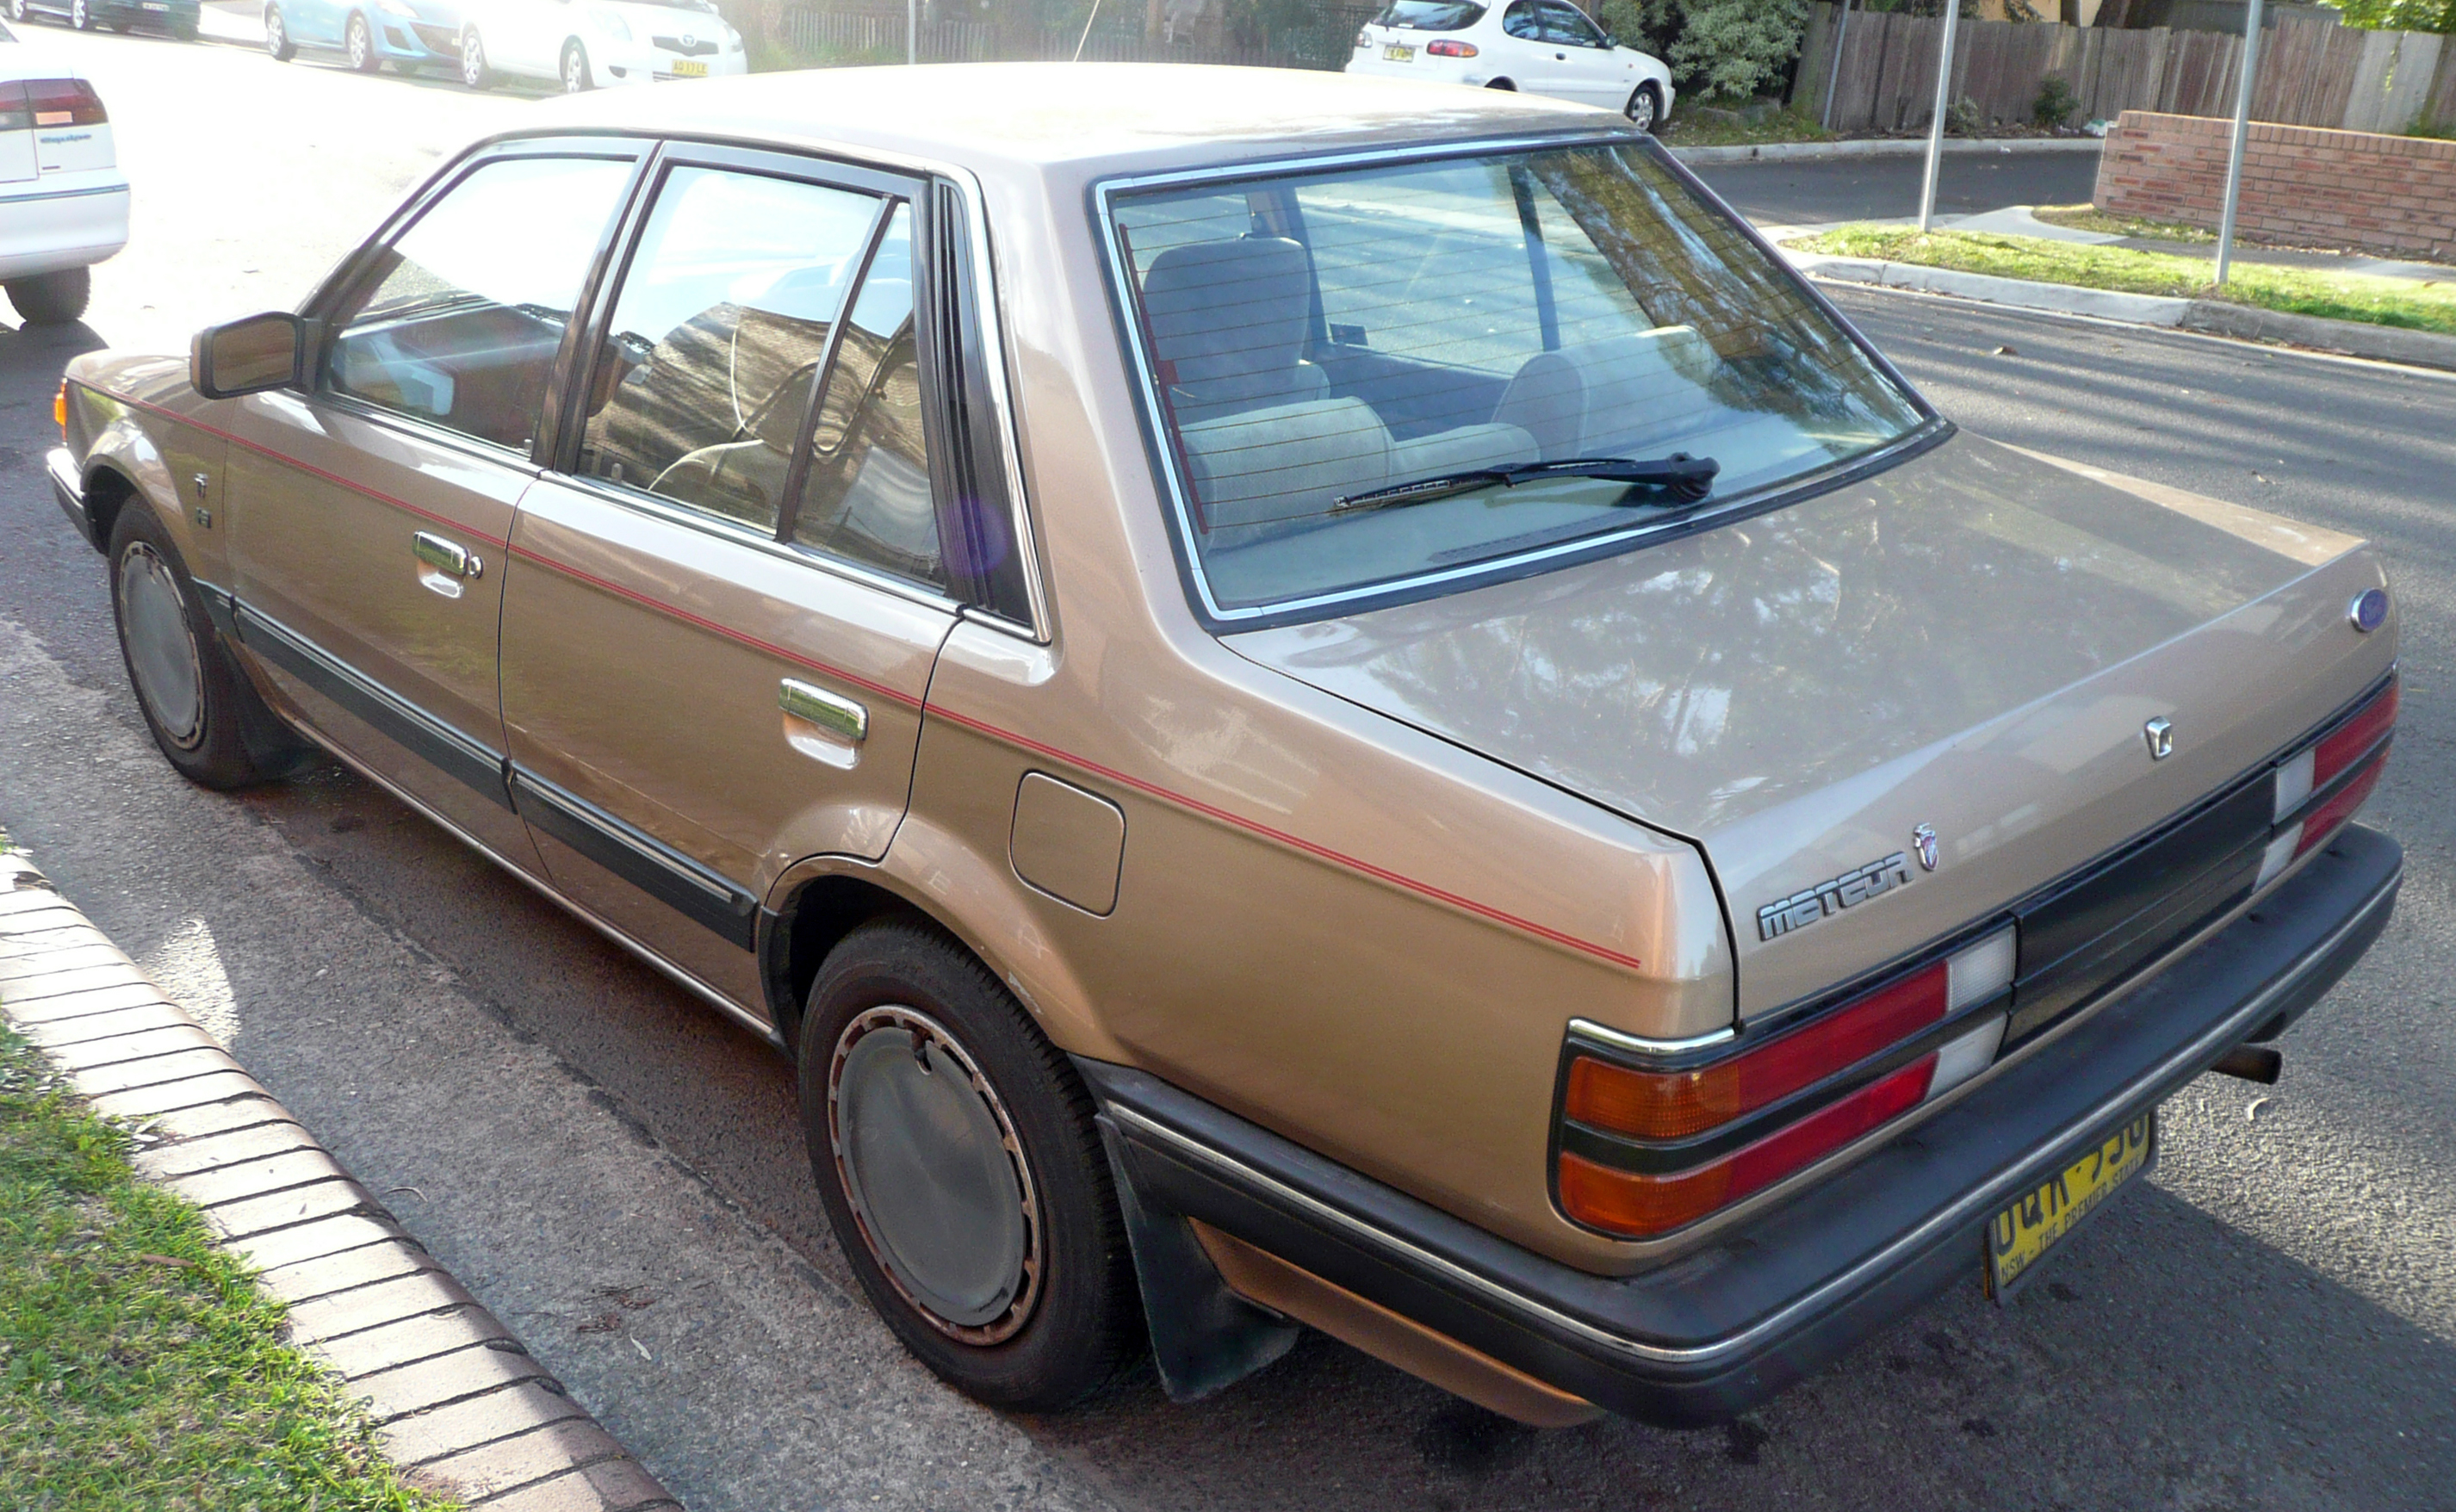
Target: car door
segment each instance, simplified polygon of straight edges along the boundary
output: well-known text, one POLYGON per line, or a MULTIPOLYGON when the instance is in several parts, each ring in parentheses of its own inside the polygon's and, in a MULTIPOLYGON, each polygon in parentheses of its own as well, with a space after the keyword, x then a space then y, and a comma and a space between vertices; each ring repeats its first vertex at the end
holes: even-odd
POLYGON ((1624 106, 1635 85, 1632 70, 1606 44, 1604 34, 1581 10, 1562 0, 1536 0, 1545 39, 1553 46, 1552 67, 1556 69, 1562 96, 1616 110, 1624 106))
POLYGON ((1502 37, 1490 71, 1495 77, 1508 76, 1521 92, 1562 97, 1565 79, 1564 50, 1547 38, 1543 11, 1545 0, 1512 0, 1502 14, 1502 37))
POLYGON ((488 9, 502 16, 504 41, 490 53, 501 69, 533 77, 555 77, 559 72, 559 45, 569 29, 574 0, 499 0, 488 9))
POLYGON ((328 333, 303 387, 254 394, 233 404, 226 501, 231 518, 235 623, 242 643, 306 723, 374 773, 504 859, 537 867, 505 785, 496 663, 504 558, 518 501, 538 472, 530 455, 566 330, 639 165, 638 148, 565 152, 525 146, 476 160, 406 213, 312 306, 310 329, 328 333))
POLYGON ((783 868, 814 853, 882 856, 905 810, 928 676, 959 610, 939 531, 914 317, 918 183, 890 175, 732 149, 673 149, 660 165, 654 196, 635 215, 623 276, 592 323, 593 361, 572 403, 561 468, 532 491, 513 530, 503 628, 503 701, 518 802, 558 886, 569 896, 737 1004, 762 1002, 752 954, 757 907, 783 868))

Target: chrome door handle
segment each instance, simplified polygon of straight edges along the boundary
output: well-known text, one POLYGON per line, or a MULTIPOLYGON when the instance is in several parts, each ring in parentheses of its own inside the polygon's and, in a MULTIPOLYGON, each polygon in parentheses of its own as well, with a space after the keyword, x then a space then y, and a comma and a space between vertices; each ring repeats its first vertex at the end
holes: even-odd
POLYGON ((416 559, 431 567, 456 577, 475 579, 482 573, 482 560, 460 545, 443 538, 425 532, 416 532, 413 537, 413 548, 416 559))
POLYGON ((822 688, 788 677, 780 683, 779 704, 784 712, 851 743, 859 743, 867 737, 868 714, 864 705, 822 688))

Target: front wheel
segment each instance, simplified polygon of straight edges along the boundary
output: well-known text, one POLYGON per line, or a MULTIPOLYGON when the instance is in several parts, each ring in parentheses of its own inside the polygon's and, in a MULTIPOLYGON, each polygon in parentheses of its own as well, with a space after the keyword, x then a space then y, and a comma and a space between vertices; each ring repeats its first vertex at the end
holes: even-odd
POLYGON ((584 92, 592 88, 592 77, 589 63, 583 44, 575 39, 566 44, 562 57, 561 75, 563 90, 567 93, 584 92))
POLYGON ((475 26, 464 30, 460 42, 460 76, 465 87, 472 90, 484 90, 490 87, 493 77, 481 37, 475 26))
POLYGON ((68 23, 72 30, 83 31, 91 30, 93 24, 88 0, 72 0, 68 14, 68 23))
POLYGON ((5 290, 11 305, 28 325, 69 324, 80 318, 89 305, 91 289, 91 269, 80 267, 5 281, 5 290))
POLYGON ((183 775, 204 787, 227 790, 275 776, 289 738, 220 646, 194 584, 164 525, 142 498, 123 503, 113 526, 110 561, 114 617, 124 660, 141 712, 159 748, 183 775))
POLYGON ((1655 85, 1649 83, 1641 86, 1633 92, 1624 111, 1632 124, 1642 132, 1651 133, 1662 117, 1661 95, 1655 85))
POLYGON ((1048 1042, 1014 997, 971 954, 926 920, 892 917, 857 928, 828 956, 812 987, 799 1038, 801 1100, 810 1158, 833 1233, 870 1300, 909 1350, 952 1385, 993 1406, 1031 1411, 1062 1409, 1107 1383, 1139 1352, 1141 1316, 1132 1265, 1089 1094, 1066 1056, 1048 1042))
POLYGON ((266 7, 264 17, 265 46, 269 54, 277 61, 290 61, 296 56, 297 49, 287 31, 283 14, 277 4, 266 7))
POLYGON ((353 13, 346 28, 345 44, 349 66, 356 72, 374 72, 379 69, 381 60, 376 50, 369 24, 362 13, 353 13))

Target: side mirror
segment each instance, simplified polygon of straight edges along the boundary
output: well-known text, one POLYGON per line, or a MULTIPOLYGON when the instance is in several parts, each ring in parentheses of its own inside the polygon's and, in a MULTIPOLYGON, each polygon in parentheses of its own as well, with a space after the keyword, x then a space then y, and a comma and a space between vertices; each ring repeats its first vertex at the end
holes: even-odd
POLYGON ((1620 42, 1614 34, 1606 31, 1602 38, 1602 45, 1605 50, 1614 50, 1620 46, 1620 42))
POLYGON ((204 398, 218 399, 298 383, 305 346, 304 322, 295 314, 273 311, 199 331, 191 346, 191 383, 204 398))

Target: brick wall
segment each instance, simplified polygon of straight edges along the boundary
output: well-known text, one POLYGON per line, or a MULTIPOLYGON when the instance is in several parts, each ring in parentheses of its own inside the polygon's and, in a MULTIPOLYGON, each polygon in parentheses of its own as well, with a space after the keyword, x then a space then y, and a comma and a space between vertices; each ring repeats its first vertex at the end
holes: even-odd
MULTIPOLYGON (((2384 255, 2456 262, 2456 141, 2255 123, 2249 126, 2238 227, 2244 239, 2357 249, 2384 255)), ((2093 198, 2099 210, 2216 228, 2220 222, 2231 129, 2229 120, 2126 111, 2107 136, 2093 198)))

